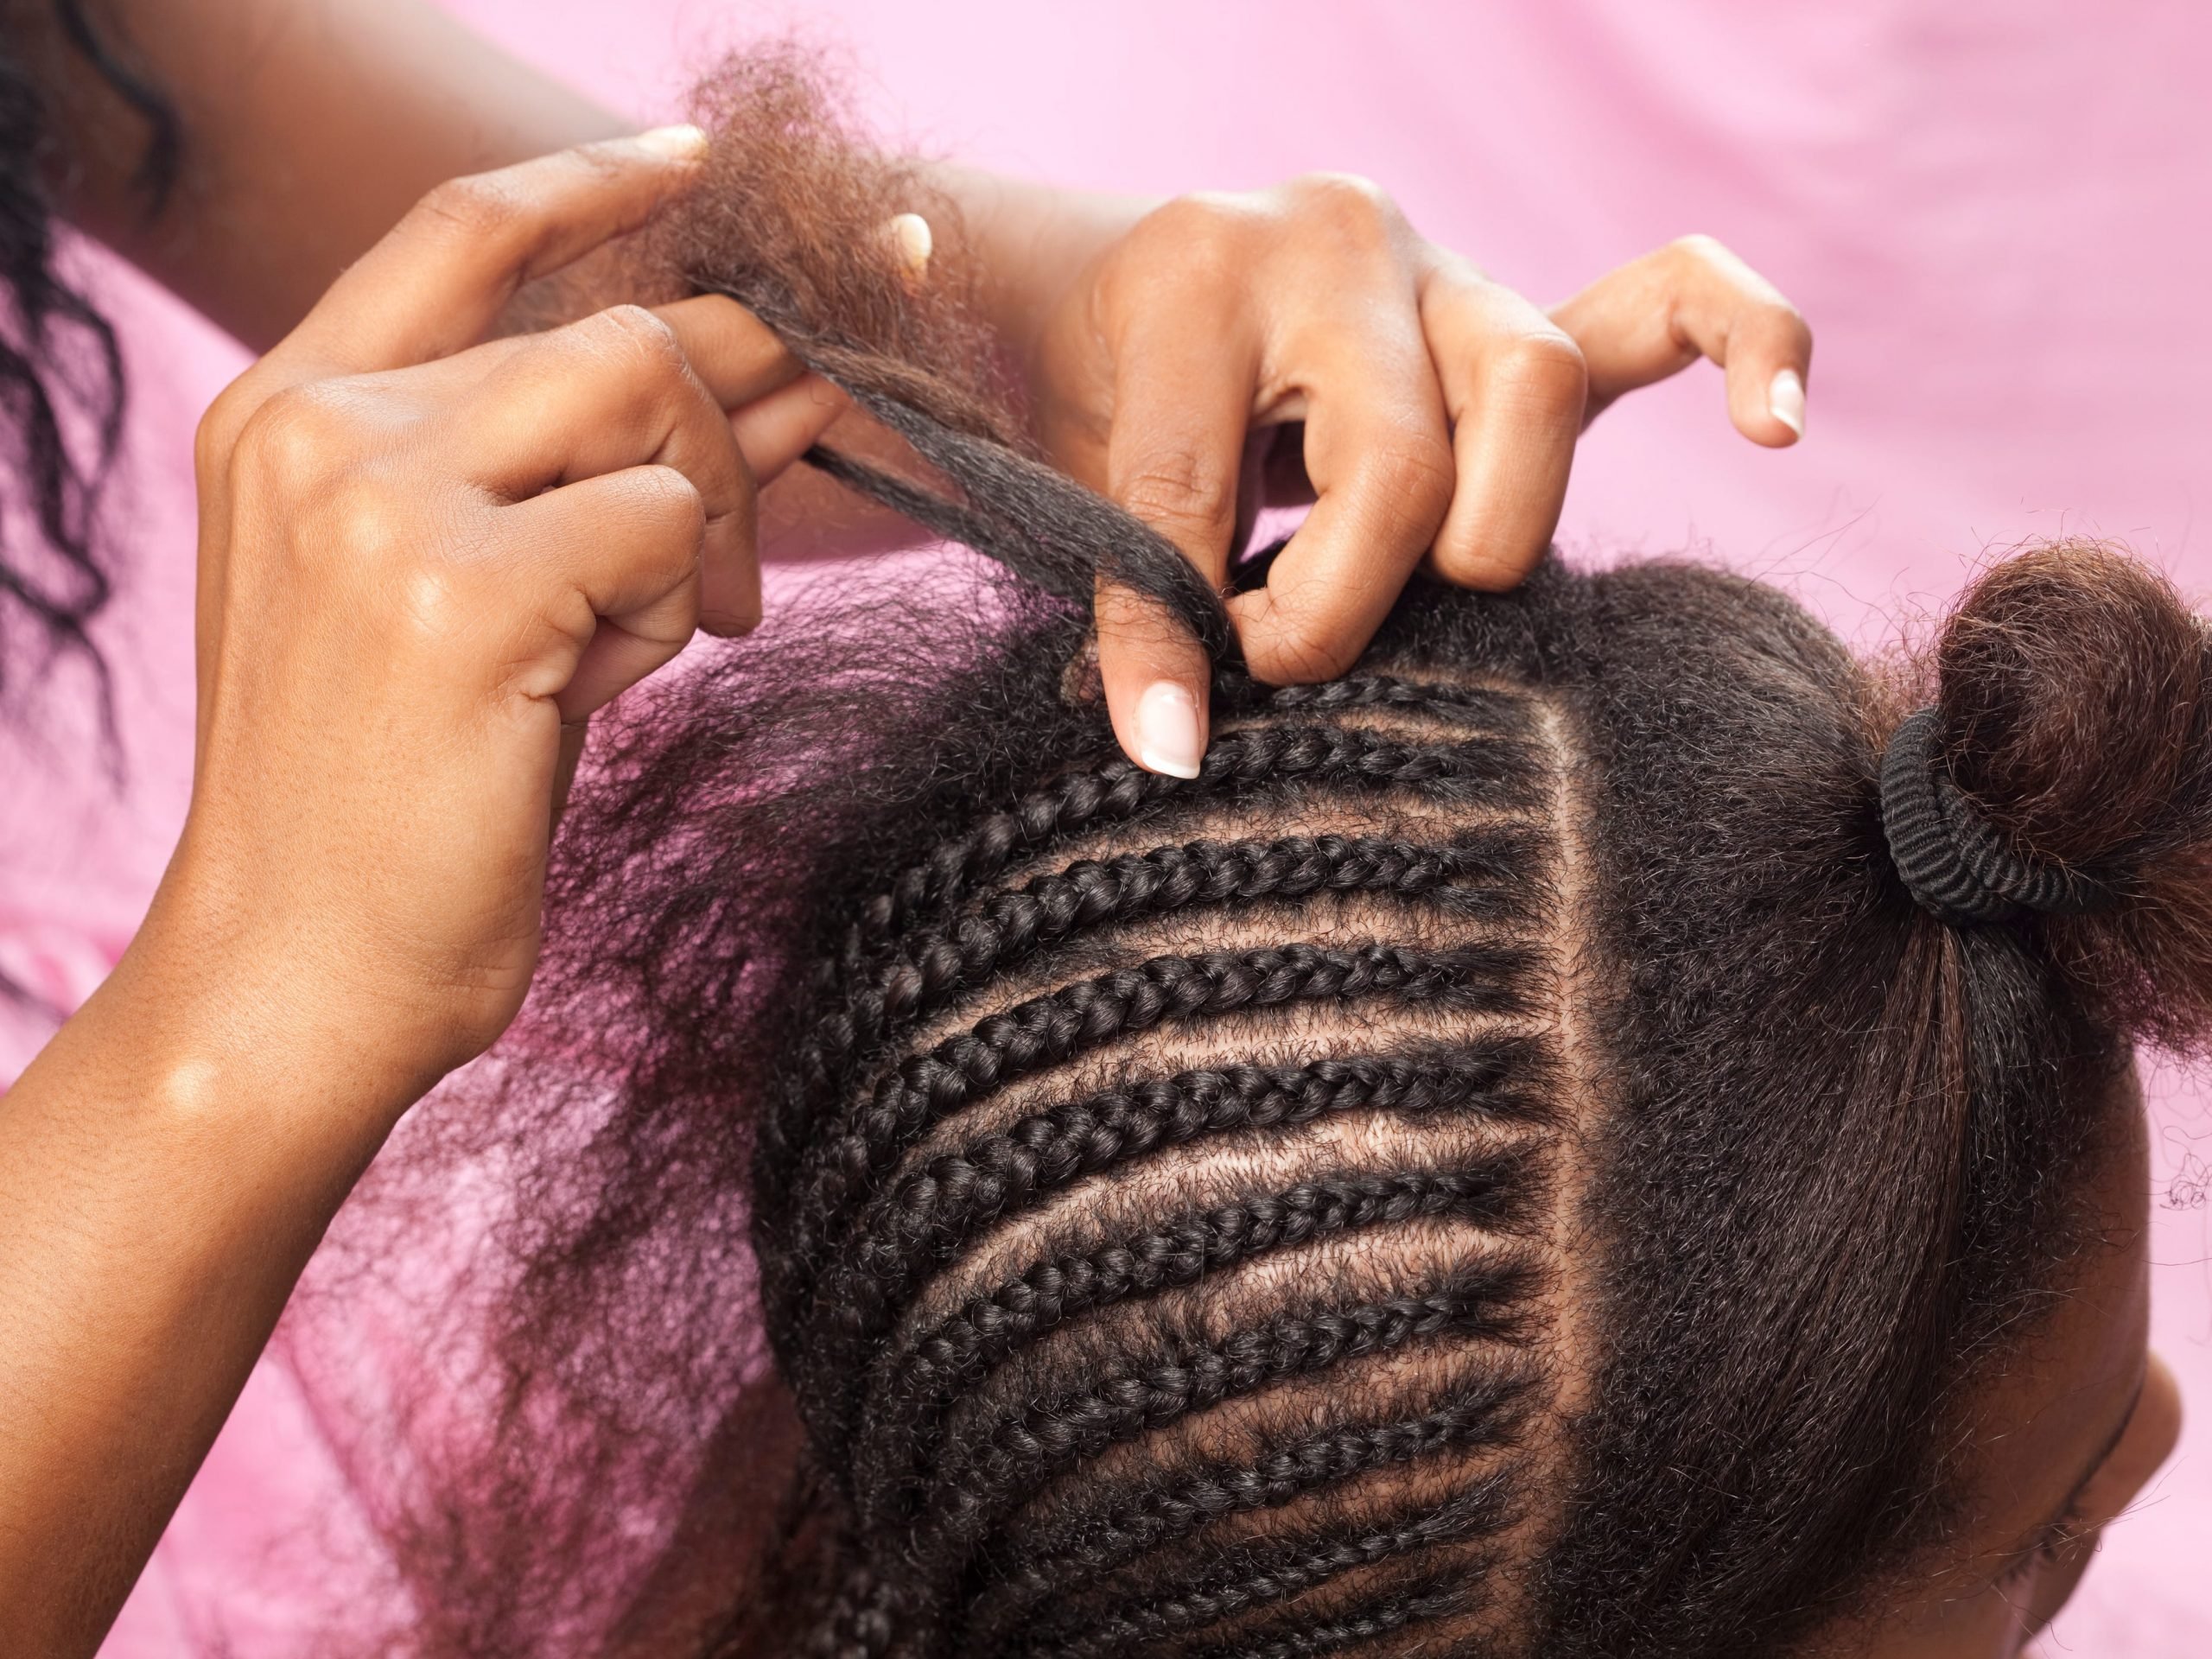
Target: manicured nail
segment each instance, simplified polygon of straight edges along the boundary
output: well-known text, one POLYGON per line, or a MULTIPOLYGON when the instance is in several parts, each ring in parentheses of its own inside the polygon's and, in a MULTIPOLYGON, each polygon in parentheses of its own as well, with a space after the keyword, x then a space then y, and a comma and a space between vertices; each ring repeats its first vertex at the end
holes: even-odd
POLYGON ((671 160, 692 161, 702 158, 707 154, 709 145, 709 135, 696 124, 683 124, 657 128, 638 134, 634 143, 648 151, 671 160))
POLYGON ((910 212, 899 213, 889 220, 886 227, 909 284, 918 284, 925 276, 933 250, 933 233, 928 221, 922 215, 910 212))
POLYGON ((1152 684, 1141 696, 1136 709, 1140 764, 1152 772, 1185 779, 1198 778, 1203 756, 1198 704, 1192 693, 1184 686, 1168 681, 1152 684))
POLYGON ((1806 390, 1801 376, 1793 369, 1783 369, 1774 377, 1770 388, 1770 411, 1773 417, 1789 428, 1801 439, 1805 432, 1806 390))

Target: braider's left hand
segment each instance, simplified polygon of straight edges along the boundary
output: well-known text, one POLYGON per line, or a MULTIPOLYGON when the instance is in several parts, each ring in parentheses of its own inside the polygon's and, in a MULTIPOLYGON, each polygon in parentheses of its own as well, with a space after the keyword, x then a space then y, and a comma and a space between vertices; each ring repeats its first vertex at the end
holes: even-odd
MULTIPOLYGON (((1251 672, 1277 684, 1327 679, 1351 667, 1416 568, 1470 588, 1510 588, 1541 558, 1559 519, 1576 438, 1597 412, 1624 392, 1668 377, 1702 356, 1725 366, 1730 418, 1752 442, 1784 447, 1801 436, 1812 337, 1800 315, 1774 288, 1710 238, 1687 238, 1617 270, 1548 314, 1416 234, 1388 195, 1362 180, 1321 175, 1249 195, 1188 195, 1145 213, 1095 202, 1081 212, 1090 236, 1054 238, 1089 256, 1031 318, 1025 343, 1040 436, 1057 461, 1165 533, 1217 586, 1259 505, 1313 501, 1313 511, 1273 566, 1265 588, 1236 596, 1230 607, 1251 672)), ((1100 592, 1099 667, 1116 732, 1127 753, 1154 771, 1194 776, 1205 746, 1207 666, 1197 647, 1128 591, 1100 592)))

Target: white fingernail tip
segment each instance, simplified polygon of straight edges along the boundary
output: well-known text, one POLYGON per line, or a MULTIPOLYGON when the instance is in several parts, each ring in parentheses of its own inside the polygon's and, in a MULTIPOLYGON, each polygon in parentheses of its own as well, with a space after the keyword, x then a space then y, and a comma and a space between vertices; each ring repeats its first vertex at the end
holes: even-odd
POLYGON ((1198 778, 1203 757, 1198 704, 1191 690, 1173 682, 1160 682, 1147 689, 1135 709, 1140 764, 1154 772, 1186 779, 1198 778))
POLYGON ((1800 375, 1793 369, 1783 369, 1775 376, 1770 385, 1770 411, 1773 417, 1789 428, 1796 435, 1802 438, 1805 433, 1806 389, 1800 375))
POLYGON ((888 223, 887 229, 898 257, 908 279, 918 281, 925 273, 933 251, 933 233, 928 221, 920 214, 909 212, 895 215, 888 223))
POLYGON ((651 152, 674 160, 695 160, 704 156, 709 147, 709 135, 698 125, 686 124, 654 128, 638 135, 634 143, 651 152))

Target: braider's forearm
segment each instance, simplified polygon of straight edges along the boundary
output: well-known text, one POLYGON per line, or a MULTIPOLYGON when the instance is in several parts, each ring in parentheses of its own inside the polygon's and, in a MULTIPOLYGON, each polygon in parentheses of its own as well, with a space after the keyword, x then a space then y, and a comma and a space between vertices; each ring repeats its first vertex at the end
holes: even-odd
POLYGON ((96 1649, 240 1391, 317 1239, 412 1088, 365 1065, 204 952, 169 966, 139 948, 0 1101, 0 1652, 28 1656, 89 1655, 96 1649))
POLYGON ((175 108, 183 136, 175 189, 156 218, 135 181, 150 131, 147 123, 60 34, 52 0, 0 0, 6 22, 53 101, 73 166, 60 184, 64 213, 252 347, 266 348, 295 325, 342 270, 370 247, 423 194, 441 181, 632 130, 630 123, 504 52, 425 0, 91 0, 87 16, 175 108))

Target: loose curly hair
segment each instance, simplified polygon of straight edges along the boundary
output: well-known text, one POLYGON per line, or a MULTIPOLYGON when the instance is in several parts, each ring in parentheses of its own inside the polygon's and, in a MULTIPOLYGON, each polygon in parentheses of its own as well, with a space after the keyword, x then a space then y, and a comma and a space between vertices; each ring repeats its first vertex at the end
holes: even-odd
MULTIPOLYGON (((121 435, 124 403, 124 368, 115 330, 87 296, 61 273, 49 177, 65 164, 51 121, 48 89, 40 85, 18 43, 0 31, 0 287, 6 294, 0 324, 0 458, 19 495, 6 502, 9 541, 0 542, 0 690, 7 687, 10 660, 29 645, 76 651, 105 675, 86 628, 111 594, 112 575, 96 537, 96 507, 121 435)), ((91 20, 81 0, 52 0, 55 27, 68 48, 84 56, 147 124, 149 137, 137 179, 149 212, 157 212, 168 195, 181 156, 181 129, 166 99, 91 20)))

